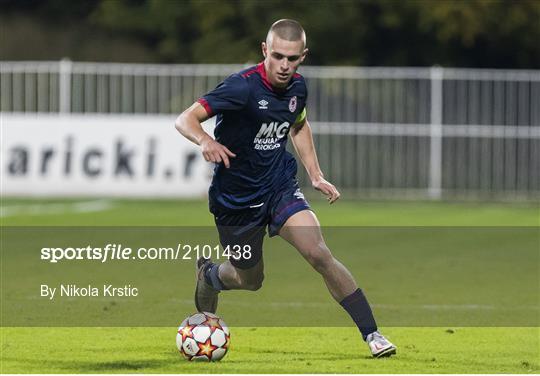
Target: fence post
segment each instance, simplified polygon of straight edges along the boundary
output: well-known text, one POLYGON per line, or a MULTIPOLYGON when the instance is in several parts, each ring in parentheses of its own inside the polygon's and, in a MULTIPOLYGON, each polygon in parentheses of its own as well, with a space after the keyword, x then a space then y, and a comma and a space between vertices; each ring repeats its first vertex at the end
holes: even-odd
POLYGON ((435 66, 430 68, 431 97, 430 128, 430 156, 428 198, 439 200, 442 195, 442 126, 443 84, 443 68, 435 66))
POLYGON ((71 86, 72 66, 73 64, 71 60, 67 58, 63 58, 59 63, 59 112, 63 114, 70 113, 71 109, 71 86))

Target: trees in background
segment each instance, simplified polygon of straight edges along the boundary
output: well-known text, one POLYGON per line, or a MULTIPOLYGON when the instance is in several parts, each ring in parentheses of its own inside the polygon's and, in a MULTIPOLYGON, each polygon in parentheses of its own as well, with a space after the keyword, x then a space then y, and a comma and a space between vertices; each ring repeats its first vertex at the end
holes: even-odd
POLYGON ((259 47, 270 24, 278 18, 293 18, 299 20, 308 32, 309 64, 316 65, 424 66, 429 65, 506 68, 540 68, 540 0, 534 0, 366 0, 362 1, 346 0, 231 0, 225 1, 203 0, 75 0, 1 0, 2 38, 1 59, 31 58, 32 50, 38 59, 57 59, 66 55, 75 60, 144 61, 187 63, 237 63, 254 62, 262 59, 259 47), (15 42, 22 34, 9 31, 18 28, 23 32, 26 43, 15 42), (44 49, 43 40, 48 40, 48 47, 44 49), (28 48, 34 42, 37 48, 28 48))

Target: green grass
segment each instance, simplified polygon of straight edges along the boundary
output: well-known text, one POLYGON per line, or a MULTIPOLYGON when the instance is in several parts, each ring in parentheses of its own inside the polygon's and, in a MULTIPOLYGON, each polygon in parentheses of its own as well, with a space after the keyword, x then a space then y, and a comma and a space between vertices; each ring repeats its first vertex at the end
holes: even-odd
POLYGON ((237 291, 222 293, 219 312, 232 328, 232 348, 223 361, 215 364, 188 363, 177 354, 174 340, 176 325, 194 310, 192 303, 193 274, 192 263, 137 263, 96 265, 84 263, 45 264, 23 249, 32 249, 56 233, 52 230, 40 232, 25 226, 178 226, 176 233, 131 229, 130 238, 152 242, 158 237, 166 243, 195 230, 181 226, 208 226, 202 235, 215 234, 205 201, 162 200, 158 201, 110 200, 92 207, 95 211, 81 212, 80 200, 27 200, 3 199, 2 204, 2 225, 27 227, 29 236, 12 240, 10 227, 3 230, 1 373, 400 373, 537 373, 539 369, 538 233, 539 215, 537 204, 494 204, 407 202, 340 202, 331 206, 315 200, 313 206, 323 225, 328 244, 341 261, 347 265, 368 294, 384 332, 398 345, 398 357, 379 360, 371 359, 355 328, 350 327, 348 316, 333 302, 320 279, 293 249, 280 239, 265 240, 266 279, 263 289, 255 293, 237 291), (121 282, 128 280, 145 287, 146 291, 140 299, 105 301, 82 299, 54 305, 35 297, 38 283, 59 283, 67 279, 87 282, 109 280, 121 282), (82 322, 86 319, 89 327, 64 327, 82 322), (429 226, 423 227, 393 228, 389 226, 429 226), (472 226, 490 226, 484 230, 472 226), (299 327, 301 317, 306 327, 299 327))
MULTIPOLYGON (((40 200, 2 199, 3 210, 17 210, 9 215, 1 218, 3 225, 16 226, 43 226, 48 225, 70 226, 74 225, 87 226, 180 226, 184 225, 197 226, 213 225, 213 220, 206 201, 168 200, 145 201, 141 200, 40 200), (107 205, 105 209, 95 212, 76 212, 77 208, 72 204, 80 202, 104 201, 107 205), (57 204, 63 205, 58 209, 61 213, 54 213, 57 204)), ((538 203, 533 202, 513 204, 430 202, 386 202, 352 201, 341 200, 331 206, 323 201, 315 200, 311 203, 323 226, 540 226, 540 215, 538 203)))
POLYGON ((38 373, 48 372, 61 373, 302 373, 537 373, 539 369, 538 358, 538 328, 386 328, 385 333, 400 346, 398 356, 386 359, 374 359, 370 357, 366 347, 358 340, 356 330, 344 328, 234 328, 231 340, 231 350, 220 363, 190 363, 182 359, 174 345, 174 330, 167 328, 41 328, 3 328, 2 333, 2 371, 9 373, 27 372, 38 373), (521 346, 526 343, 534 346, 521 346))

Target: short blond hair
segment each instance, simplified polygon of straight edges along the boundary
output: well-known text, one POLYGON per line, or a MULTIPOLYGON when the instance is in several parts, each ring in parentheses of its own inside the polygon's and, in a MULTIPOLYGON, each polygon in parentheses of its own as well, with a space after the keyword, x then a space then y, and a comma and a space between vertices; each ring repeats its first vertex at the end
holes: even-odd
POLYGON ((270 43, 271 39, 274 34, 280 38, 289 41, 304 41, 304 48, 306 45, 306 36, 305 32, 303 28, 298 21, 290 19, 280 19, 272 24, 268 32, 266 40, 268 45, 270 43))

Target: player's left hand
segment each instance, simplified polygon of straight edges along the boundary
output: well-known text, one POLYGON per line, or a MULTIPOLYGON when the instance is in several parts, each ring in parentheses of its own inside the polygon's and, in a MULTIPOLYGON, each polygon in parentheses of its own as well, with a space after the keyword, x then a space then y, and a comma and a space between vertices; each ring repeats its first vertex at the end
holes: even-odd
POLYGON ((317 190, 321 192, 326 195, 328 200, 330 204, 334 203, 335 201, 339 199, 340 195, 339 191, 337 190, 335 186, 323 178, 319 178, 319 179, 312 182, 313 187, 317 190))

